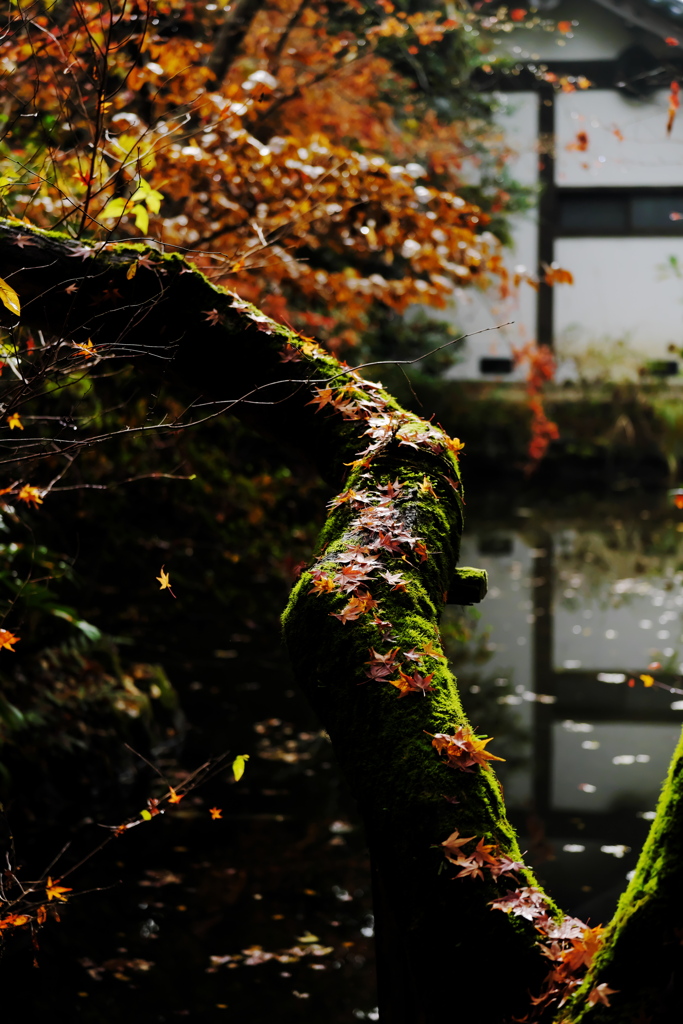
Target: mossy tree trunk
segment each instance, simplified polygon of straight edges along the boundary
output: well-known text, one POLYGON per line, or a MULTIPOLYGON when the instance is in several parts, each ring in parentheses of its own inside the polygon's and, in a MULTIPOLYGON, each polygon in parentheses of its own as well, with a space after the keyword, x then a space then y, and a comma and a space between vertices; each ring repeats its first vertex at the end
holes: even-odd
MULTIPOLYGON (((401 409, 388 393, 319 348, 213 285, 181 259, 130 245, 90 248, 8 221, 0 222, 0 274, 21 297, 23 323, 48 335, 91 345, 97 357, 137 359, 149 374, 180 381, 291 450, 307 455, 329 481, 342 486, 320 537, 317 558, 298 580, 284 616, 285 638, 297 678, 328 732, 364 818, 373 864, 382 1022, 389 1024, 432 1024, 453 1013, 495 1024, 516 1018, 540 1019, 528 996, 540 989, 550 965, 541 948, 560 915, 523 866, 485 746, 468 728, 455 683, 442 655, 438 624, 448 593, 476 591, 481 577, 456 570, 464 515, 456 443, 436 427, 401 409), (509 913, 493 912, 490 901, 507 898, 509 913)), ((665 907, 652 897, 648 939, 654 947, 660 915, 673 922, 681 902, 673 871, 661 872, 655 863, 675 864, 681 819, 677 801, 669 801, 656 822, 642 872, 642 886, 655 894, 666 877, 665 907)), ((622 938, 627 930, 618 922, 595 970, 614 989, 624 973, 622 989, 600 1020, 619 1020, 619 1000, 627 1001, 629 989, 632 951, 622 938)), ((25 370, 25 394, 39 393, 41 357, 33 355, 25 370)), ((3 309, 2 322, 10 331, 18 318, 3 309)), ((543 1019, 552 1020, 556 1001, 548 1001, 543 1019)))

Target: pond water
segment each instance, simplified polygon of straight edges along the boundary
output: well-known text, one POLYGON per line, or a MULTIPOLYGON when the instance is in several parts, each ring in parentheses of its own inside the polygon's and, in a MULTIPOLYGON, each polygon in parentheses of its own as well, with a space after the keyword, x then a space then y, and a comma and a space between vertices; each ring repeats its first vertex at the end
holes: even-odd
MULTIPOLYGON (((107 1022, 123 1015, 130 1021, 225 1020, 294 1022, 376 1020, 370 871, 362 831, 328 742, 292 680, 273 620, 235 635, 203 662, 185 663, 180 653, 167 666, 191 722, 182 764, 190 769, 224 748, 251 754, 243 781, 219 776, 169 814, 115 842, 79 873, 73 887, 105 889, 71 901, 58 924, 43 929, 36 972, 31 949, 19 942, 4 957, 5 984, 56 1020, 107 1022), (211 806, 223 808, 220 821, 208 820, 211 806)), ((596 924, 609 918, 642 846, 683 717, 683 696, 641 682, 643 673, 683 691, 683 513, 670 506, 665 495, 517 497, 500 492, 471 498, 461 562, 488 570, 490 593, 477 609, 447 608, 443 622, 444 636, 470 718, 478 731, 494 736, 492 750, 507 759, 499 775, 528 860, 563 908, 596 924)), ((64 839, 58 829, 42 840, 36 859, 37 874, 64 839)), ((102 830, 86 822, 74 834, 76 851, 87 846, 102 830)), ((160 768, 171 774, 178 766, 170 760, 160 768)))
MULTIPOLYGON (((497 737, 491 748, 509 759, 500 772, 511 813, 532 863, 561 905, 596 924, 609 918, 642 846, 683 720, 683 696, 656 684, 683 690, 683 515, 660 497, 638 495, 618 500, 564 500, 550 506, 518 504, 503 517, 470 511, 471 527, 462 548, 462 563, 479 566, 489 572, 489 594, 475 614, 465 614, 471 636, 459 653, 456 638, 450 643, 468 712, 480 729, 497 737), (652 676, 656 683, 646 687, 640 675, 652 676)), ((462 611, 450 608, 446 614, 446 633, 460 629, 462 611)))

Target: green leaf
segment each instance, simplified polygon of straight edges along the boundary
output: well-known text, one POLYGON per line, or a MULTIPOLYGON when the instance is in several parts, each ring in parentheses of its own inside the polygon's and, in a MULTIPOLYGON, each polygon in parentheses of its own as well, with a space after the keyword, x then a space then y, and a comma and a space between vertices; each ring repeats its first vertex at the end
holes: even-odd
POLYGON ((147 209, 141 205, 137 205, 133 207, 132 212, 135 216, 135 225, 141 230, 143 234, 147 234, 149 223, 149 215, 147 209))
POLYGON ((239 781, 244 774, 246 762, 249 758, 249 755, 238 755, 234 760, 232 764, 232 768, 235 780, 235 781, 239 781))
POLYGON ((120 197, 110 200, 102 211, 100 215, 103 219, 119 219, 123 214, 126 209, 128 201, 127 199, 120 197))

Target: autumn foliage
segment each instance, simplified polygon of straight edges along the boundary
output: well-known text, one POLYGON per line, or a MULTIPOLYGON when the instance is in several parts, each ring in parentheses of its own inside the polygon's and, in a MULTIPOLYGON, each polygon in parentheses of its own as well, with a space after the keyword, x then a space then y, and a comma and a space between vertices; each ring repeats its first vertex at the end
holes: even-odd
MULTIPOLYGON (((6 81, 11 82, 2 152, 6 168, 0 186, 5 211, 41 227, 57 227, 96 239, 149 237, 187 253, 217 283, 227 285, 277 319, 314 332, 334 350, 356 346, 378 305, 402 312, 413 302, 444 308, 456 286, 484 282, 496 271, 497 240, 487 229, 488 213, 459 195, 465 163, 484 159, 502 169, 507 153, 481 121, 454 122, 441 118, 396 54, 420 55, 469 23, 466 12, 446 17, 438 10, 408 14, 388 2, 371 13, 357 2, 314 5, 294 0, 252 5, 237 49, 224 37, 229 18, 221 4, 202 6, 174 0, 110 3, 74 3, 67 8, 24 5, 13 8, 0 50, 6 81)), ((501 197, 488 193, 487 207, 500 206, 501 197)))

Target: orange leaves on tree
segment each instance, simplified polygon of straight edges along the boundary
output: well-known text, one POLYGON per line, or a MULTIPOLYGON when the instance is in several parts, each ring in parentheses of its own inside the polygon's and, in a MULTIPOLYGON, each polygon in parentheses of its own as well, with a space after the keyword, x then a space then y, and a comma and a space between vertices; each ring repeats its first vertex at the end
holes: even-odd
POLYGON ((222 808, 213 807, 209 809, 209 812, 212 820, 218 820, 222 818, 222 808))
POLYGON ((4 628, 0 628, 0 649, 5 648, 13 652, 14 652, 14 644, 20 641, 20 638, 4 628))
POLYGON ((16 494, 17 499, 35 507, 43 503, 40 491, 35 487, 25 483, 16 494))
POLYGON ((668 104, 668 117, 666 129, 667 134, 671 133, 674 123, 677 111, 680 106, 680 84, 675 80, 671 82, 668 104))
MULTIPOLYGON (((548 346, 529 343, 521 349, 513 349, 514 363, 527 362, 528 367, 526 385, 528 396, 528 405, 532 413, 531 424, 531 435, 528 448, 529 462, 526 467, 527 473, 531 472, 545 454, 551 442, 559 437, 559 427, 546 416, 541 394, 544 384, 553 378, 555 371, 555 362, 553 354, 548 346)), ((559 272, 559 268, 550 267, 546 270, 559 272)))
POLYGON ((72 888, 61 886, 57 883, 61 880, 57 879, 53 882, 51 877, 48 877, 45 890, 48 900, 48 901, 55 900, 63 902, 66 902, 67 898, 64 894, 72 891, 72 888))
POLYGON ((23 431, 24 429, 19 413, 15 412, 7 417, 7 422, 10 430, 19 429, 23 431))
POLYGON ((10 914, 0 919, 0 931, 12 928, 20 927, 30 922, 31 918, 29 915, 23 914, 10 914))
POLYGON ((92 342, 89 338, 88 341, 84 343, 79 343, 73 342, 72 347, 87 359, 91 358, 96 354, 92 342))
MULTIPOLYGON (((549 286, 560 284, 564 284, 573 285, 574 281, 572 273, 568 270, 553 264, 551 265, 544 265, 544 275, 543 279, 545 284, 549 286)), ((541 348, 547 348, 547 346, 541 346, 541 348)))
POLYGON ((169 786, 168 800, 169 804, 178 804, 183 798, 185 794, 179 794, 174 788, 169 786))
MULTIPOLYGON (((222 82, 208 82, 211 52, 224 17, 223 5, 184 5, 184 32, 169 33, 165 21, 138 15, 139 5, 125 4, 117 16, 118 33, 144 58, 131 66, 125 46, 109 45, 112 14, 105 5, 94 5, 84 20, 78 5, 44 10, 40 47, 31 41, 35 23, 18 18, 10 23, 2 54, 15 66, 8 118, 13 120, 26 109, 69 110, 72 145, 51 140, 54 180, 38 177, 28 205, 21 189, 5 197, 19 218, 29 209, 34 224, 47 229, 65 215, 96 228, 101 214, 116 237, 132 237, 141 229, 191 251, 193 260, 216 281, 261 305, 271 295, 270 314, 301 328, 314 315, 325 345, 352 347, 367 328, 369 311, 379 303, 400 313, 415 301, 442 309, 454 287, 479 282, 483 270, 495 275, 496 240, 485 232, 488 214, 460 196, 462 159, 471 139, 485 140, 496 164, 502 167, 508 151, 479 117, 448 123, 418 101, 405 129, 386 101, 386 82, 401 83, 399 71, 379 51, 385 40, 403 39, 411 51, 441 41, 445 34, 477 20, 476 15, 459 10, 448 19, 439 11, 404 12, 386 1, 372 10, 353 0, 344 31, 320 8, 285 0, 254 19, 222 82), (108 140, 106 150, 91 141, 95 121, 108 140), (105 82, 117 83, 106 100, 97 90, 105 82), (72 205, 64 215, 62 196, 70 196, 72 205), (163 194, 166 182, 173 181, 173 196, 163 194)), ((130 263, 130 280, 144 266, 142 258, 130 263)), ((526 11, 515 7, 511 19, 523 21, 526 11)), ((294 345, 282 357, 297 360, 294 345)), ((214 310, 206 310, 207 323, 215 323, 214 310)))

